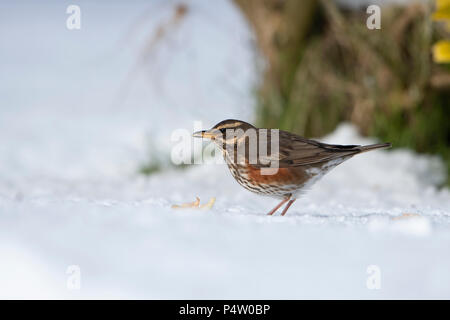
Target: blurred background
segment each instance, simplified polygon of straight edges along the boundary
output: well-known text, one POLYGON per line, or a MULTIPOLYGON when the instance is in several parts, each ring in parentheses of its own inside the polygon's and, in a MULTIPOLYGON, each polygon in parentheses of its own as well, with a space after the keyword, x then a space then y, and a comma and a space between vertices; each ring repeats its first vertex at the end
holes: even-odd
POLYGON ((450 265, 450 195, 449 186, 450 145, 450 1, 336 0, 168 0, 98 1, 94 0, 0 1, 0 298, 17 298, 247 298, 450 298, 450 265), (394 145, 393 150, 373 152, 340 165, 293 206, 285 220, 263 216, 274 205, 274 200, 255 196, 238 186, 224 166, 174 166, 170 159, 174 142, 170 137, 177 128, 192 132, 196 120, 206 129, 226 118, 242 119, 261 127, 279 128, 331 143, 360 144, 388 141, 394 145), (209 212, 171 210, 171 205, 193 201, 199 195, 203 203, 217 196, 215 207, 209 212), (383 290, 370 290, 366 287, 367 265, 379 265, 383 273, 383 290), (82 291, 68 290, 66 268, 72 265, 81 267, 82 291), (381 7, 381 29, 369 29, 367 7, 375 4, 381 7), (75 4, 80 10, 80 29, 67 27, 75 12, 67 9, 75 4))
MULTIPOLYGON (((278 0, 222 1, 212 4, 199 1, 134 1, 132 6, 116 0, 106 5, 98 2, 76 1, 81 10, 81 29, 69 30, 66 26, 68 2, 47 1, 38 2, 1 3, 1 91, 2 163, 8 162, 15 167, 14 174, 38 167, 41 173, 54 171, 60 163, 66 167, 64 174, 75 177, 95 171, 109 174, 138 172, 149 174, 169 167, 170 133, 177 128, 190 128, 194 120, 202 120, 205 127, 227 118, 237 118, 252 122, 259 126, 284 129, 309 137, 320 137, 332 132, 341 122, 351 122, 361 134, 392 142, 395 148, 409 148, 422 153, 438 155, 448 168, 450 164, 449 129, 450 82, 449 63, 433 60, 432 49, 434 44, 449 37, 448 21, 432 18, 438 4, 431 1, 301 1, 278 0), (365 11, 372 2, 381 6, 381 29, 369 30, 366 25, 369 14, 365 11), (83 152, 83 158, 74 162, 74 153, 83 152)), ((450 183, 447 175, 441 185, 450 183)))
MULTIPOLYGON (((432 15, 435 8, 433 2, 404 1, 400 4, 389 1, 377 2, 382 5, 380 30, 371 30, 364 24, 370 13, 365 10, 374 1, 301 1, 257 1, 235 1, 254 32, 257 44, 267 63, 266 68, 257 89, 256 118, 260 126, 279 127, 304 135, 317 137, 332 132, 341 121, 348 121, 355 125, 361 134, 378 137, 381 141, 391 141, 396 148, 411 148, 419 152, 441 155, 449 168, 450 114, 450 77, 448 64, 438 64, 433 61, 432 51, 433 43, 449 36, 448 24, 432 22, 432 15)), ((438 1, 438 6, 444 7, 444 1, 438 1)))

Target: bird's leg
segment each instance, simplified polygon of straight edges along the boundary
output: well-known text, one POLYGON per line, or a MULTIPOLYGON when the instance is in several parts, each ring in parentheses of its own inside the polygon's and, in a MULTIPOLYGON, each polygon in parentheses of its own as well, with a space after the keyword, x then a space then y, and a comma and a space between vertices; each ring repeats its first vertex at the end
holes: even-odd
POLYGON ((277 206, 270 211, 267 215, 271 215, 275 212, 285 203, 289 200, 289 196, 288 198, 283 199, 277 206))
POLYGON ((296 199, 292 199, 292 201, 291 199, 285 207, 281 214, 281 216, 284 216, 287 211, 291 205, 295 202, 296 199))

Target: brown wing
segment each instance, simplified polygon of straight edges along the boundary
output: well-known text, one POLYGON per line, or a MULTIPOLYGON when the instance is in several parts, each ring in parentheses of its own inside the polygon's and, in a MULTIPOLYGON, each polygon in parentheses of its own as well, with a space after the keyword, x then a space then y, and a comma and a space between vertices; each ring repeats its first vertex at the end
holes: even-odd
POLYGON ((282 168, 309 165, 325 162, 344 157, 351 156, 360 152, 361 152, 361 146, 357 145, 331 145, 308 139, 302 137, 285 131, 279 130, 279 152, 270 155, 270 146, 275 140, 268 136, 268 155, 266 156, 259 155, 260 163, 256 167, 269 167, 268 161, 279 161, 279 167, 282 168))

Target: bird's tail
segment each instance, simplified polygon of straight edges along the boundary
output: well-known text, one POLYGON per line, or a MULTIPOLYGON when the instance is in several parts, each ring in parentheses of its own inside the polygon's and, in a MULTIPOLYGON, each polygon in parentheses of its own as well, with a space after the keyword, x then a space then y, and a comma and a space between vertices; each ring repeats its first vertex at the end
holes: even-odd
POLYGON ((359 153, 361 153, 377 149, 384 148, 389 148, 393 145, 390 143, 381 143, 379 144, 375 144, 363 146, 358 147, 359 151, 360 149, 359 153))

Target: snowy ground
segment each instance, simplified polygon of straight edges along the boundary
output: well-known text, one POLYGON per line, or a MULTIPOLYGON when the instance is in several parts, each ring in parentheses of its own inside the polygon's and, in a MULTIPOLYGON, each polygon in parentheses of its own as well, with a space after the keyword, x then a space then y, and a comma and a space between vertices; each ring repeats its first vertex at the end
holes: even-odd
MULTIPOLYGON (((177 128, 192 129, 192 120, 203 120, 205 127, 225 118, 251 120, 250 99, 244 92, 251 92, 253 52, 249 46, 249 33, 229 1, 216 1, 213 9, 204 1, 192 1, 192 15, 162 48, 176 52, 159 65, 162 70, 170 70, 165 78, 167 89, 178 94, 156 94, 144 76, 137 77, 127 97, 118 105, 114 103, 141 46, 140 41, 124 50, 114 49, 134 21, 150 8, 162 13, 148 19, 150 31, 171 10, 159 4, 136 1, 133 7, 111 2, 107 8, 89 1, 79 1, 84 19, 78 34, 65 29, 65 4, 48 0, 45 5, 1 3, 0 35, 2 70, 0 74, 0 237, 0 298, 426 298, 450 298, 450 190, 435 187, 445 176, 439 159, 415 154, 407 150, 377 151, 355 157, 332 171, 291 208, 285 217, 269 217, 264 214, 276 204, 275 200, 257 196, 241 188, 223 165, 193 165, 188 169, 162 172, 147 178, 136 173, 140 163, 154 155, 148 145, 150 135, 156 134, 156 149, 170 152, 170 133, 177 128), (170 205, 193 201, 196 195, 205 203, 212 197, 218 198, 211 211, 172 210, 170 205), (66 284, 75 275, 66 273, 69 266, 79 266, 81 274, 81 289, 72 291, 66 284), (205 29, 205 16, 211 15, 222 27, 205 29), (366 282, 379 276, 380 289, 369 289, 366 282), (375 266, 375 274, 368 274, 368 266, 375 266), (399 218, 403 214, 414 214, 419 216, 399 218)), ((374 142, 359 137, 351 126, 345 124, 323 140, 334 143, 353 144, 374 142)))
MULTIPOLYGON (((42 177, 17 179, 0 184, 0 257, 0 293, 1 297, 116 298, 443 298, 450 298, 450 193, 448 189, 438 190, 426 182, 437 174, 434 162, 406 151, 377 151, 350 160, 337 168, 321 181, 283 217, 269 217, 264 215, 277 201, 256 196, 240 188, 230 175, 226 167, 217 165, 196 166, 192 169, 159 174, 150 178, 136 177, 113 179, 74 180, 42 177), (214 196, 218 200, 211 211, 173 210, 170 205, 194 200, 197 195, 205 202, 214 196), (66 267, 77 264, 81 270, 81 290, 71 291, 66 288, 66 267), (381 289, 369 290, 366 286, 369 265, 377 265, 381 273, 381 289), (394 220, 404 213, 420 214, 420 216, 394 220)), ((328 139, 334 142, 360 142, 350 126, 344 126, 328 139)))

